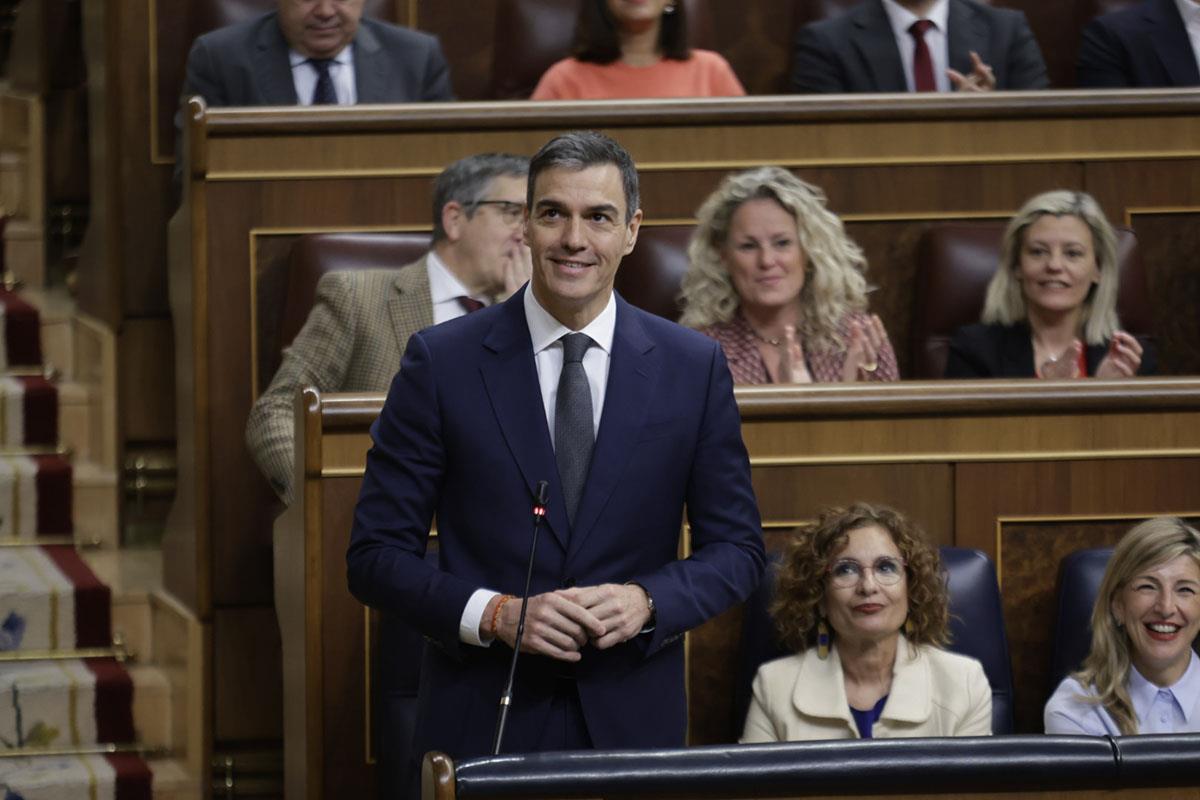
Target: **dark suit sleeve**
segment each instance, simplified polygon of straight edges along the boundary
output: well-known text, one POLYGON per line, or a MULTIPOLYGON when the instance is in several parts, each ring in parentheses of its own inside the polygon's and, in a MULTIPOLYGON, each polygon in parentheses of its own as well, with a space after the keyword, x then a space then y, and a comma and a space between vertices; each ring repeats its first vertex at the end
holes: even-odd
POLYGON ((1033 34, 1023 13, 1016 12, 1017 20, 1007 55, 1007 78, 1006 85, 998 88, 1013 90, 1047 89, 1049 83, 1045 63, 1037 41, 1033 34))
POLYGON ((356 509, 347 556, 348 583, 351 593, 365 605, 394 613, 407 620, 450 653, 457 653, 459 643, 458 629, 464 607, 476 587, 424 561, 428 535, 445 469, 445 454, 432 358, 421 333, 411 336, 398 374, 393 380, 384 409, 370 430, 373 440, 356 509))
POLYGON ((791 90, 796 93, 845 93, 850 91, 833 47, 821 30, 811 24, 800 29, 796 36, 793 49, 793 60, 791 76, 791 90))
POLYGON ((203 35, 195 41, 189 53, 186 65, 185 79, 182 95, 183 100, 194 95, 202 95, 209 106, 217 107, 228 105, 228 101, 218 74, 219 70, 213 59, 213 53, 203 35))
POLYGON ((423 83, 421 101, 453 101, 455 97, 453 92, 449 68, 441 48, 439 41, 435 38, 427 53, 424 74, 425 78, 423 83))
POLYGON ((989 345, 986 328, 975 324, 956 331, 950 342, 944 375, 946 379, 969 378, 986 378, 995 377, 995 372, 988 358, 989 345))
POLYGON ((656 604, 657 621, 647 649, 649 655, 747 597, 757 586, 764 572, 765 559, 760 517, 750 478, 749 460, 741 435, 741 425, 730 373, 719 346, 711 341, 708 388, 695 451, 686 489, 686 507, 692 553, 688 559, 672 561, 652 574, 630 578, 645 587, 656 604))
POLYGON ((1099 19, 1094 19, 1084 28, 1081 38, 1076 67, 1076 80, 1079 88, 1119 88, 1131 86, 1126 54, 1120 39, 1099 19))

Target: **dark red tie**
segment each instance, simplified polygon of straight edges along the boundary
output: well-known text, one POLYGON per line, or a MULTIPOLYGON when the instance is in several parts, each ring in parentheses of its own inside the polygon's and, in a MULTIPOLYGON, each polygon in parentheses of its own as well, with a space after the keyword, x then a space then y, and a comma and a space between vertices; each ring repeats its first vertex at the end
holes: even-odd
POLYGON ((913 61, 913 79, 915 92, 933 92, 938 90, 934 75, 931 55, 925 39, 925 32, 934 27, 934 23, 926 19, 916 20, 910 27, 909 32, 914 37, 915 47, 913 61))
POLYGON ((456 298, 460 305, 464 310, 468 314, 483 308, 485 304, 483 302, 467 296, 460 296, 456 298))

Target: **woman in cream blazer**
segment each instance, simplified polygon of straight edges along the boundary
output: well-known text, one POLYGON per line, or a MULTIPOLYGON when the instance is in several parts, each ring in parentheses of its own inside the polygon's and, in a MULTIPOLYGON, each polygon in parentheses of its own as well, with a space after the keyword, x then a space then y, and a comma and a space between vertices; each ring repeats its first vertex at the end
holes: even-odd
POLYGON ((752 700, 741 741, 745 743, 826 739, 991 735, 991 689, 979 661, 937 647, 947 639, 947 599, 936 550, 927 544, 919 530, 895 511, 858 504, 846 509, 832 509, 813 525, 801 529, 788 547, 777 579, 776 597, 772 610, 784 642, 800 652, 762 665, 754 679, 752 700))

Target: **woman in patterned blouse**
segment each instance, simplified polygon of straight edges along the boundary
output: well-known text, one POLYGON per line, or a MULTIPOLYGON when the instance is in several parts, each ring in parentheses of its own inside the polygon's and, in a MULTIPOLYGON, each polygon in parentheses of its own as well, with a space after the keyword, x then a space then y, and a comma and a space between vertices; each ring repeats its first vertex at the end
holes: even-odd
POLYGON ((779 167, 764 167, 728 176, 700 209, 697 228, 689 248, 690 266, 680 295, 684 306, 681 323, 705 333, 720 343, 736 384, 874 381, 898 380, 898 372, 894 353, 879 317, 867 312, 865 262, 861 249, 847 237, 840 219, 827 208, 823 191, 779 167))

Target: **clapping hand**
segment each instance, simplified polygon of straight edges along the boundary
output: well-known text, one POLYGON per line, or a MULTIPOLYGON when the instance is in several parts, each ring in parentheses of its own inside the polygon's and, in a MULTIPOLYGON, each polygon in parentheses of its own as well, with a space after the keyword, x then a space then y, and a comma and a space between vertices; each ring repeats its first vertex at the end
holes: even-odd
POLYGON ((1070 346, 1059 354, 1048 358, 1039 365, 1036 373, 1038 377, 1045 379, 1073 379, 1079 377, 1079 360, 1083 350, 1083 343, 1076 338, 1070 346))
POLYGON ((785 333, 784 338, 780 345, 780 360, 779 383, 813 383, 804 355, 802 344, 797 336, 795 326, 787 325, 784 329, 785 333))
POLYGON ((977 52, 971 50, 970 55, 973 69, 969 75, 965 75, 953 69, 948 69, 947 73, 954 89, 961 92, 986 92, 994 90, 996 86, 996 79, 992 68, 983 62, 977 52))
POLYGON ((861 380, 869 380, 878 367, 878 357, 886 339, 886 333, 881 320, 877 315, 872 314, 863 323, 852 321, 850 327, 850 339, 845 360, 843 364, 841 380, 846 383, 861 380))
POLYGON ((1096 378, 1113 378, 1132 377, 1136 375, 1141 363, 1143 352, 1143 348, 1136 338, 1130 334, 1123 331, 1118 331, 1113 334, 1107 353, 1096 369, 1096 378))

